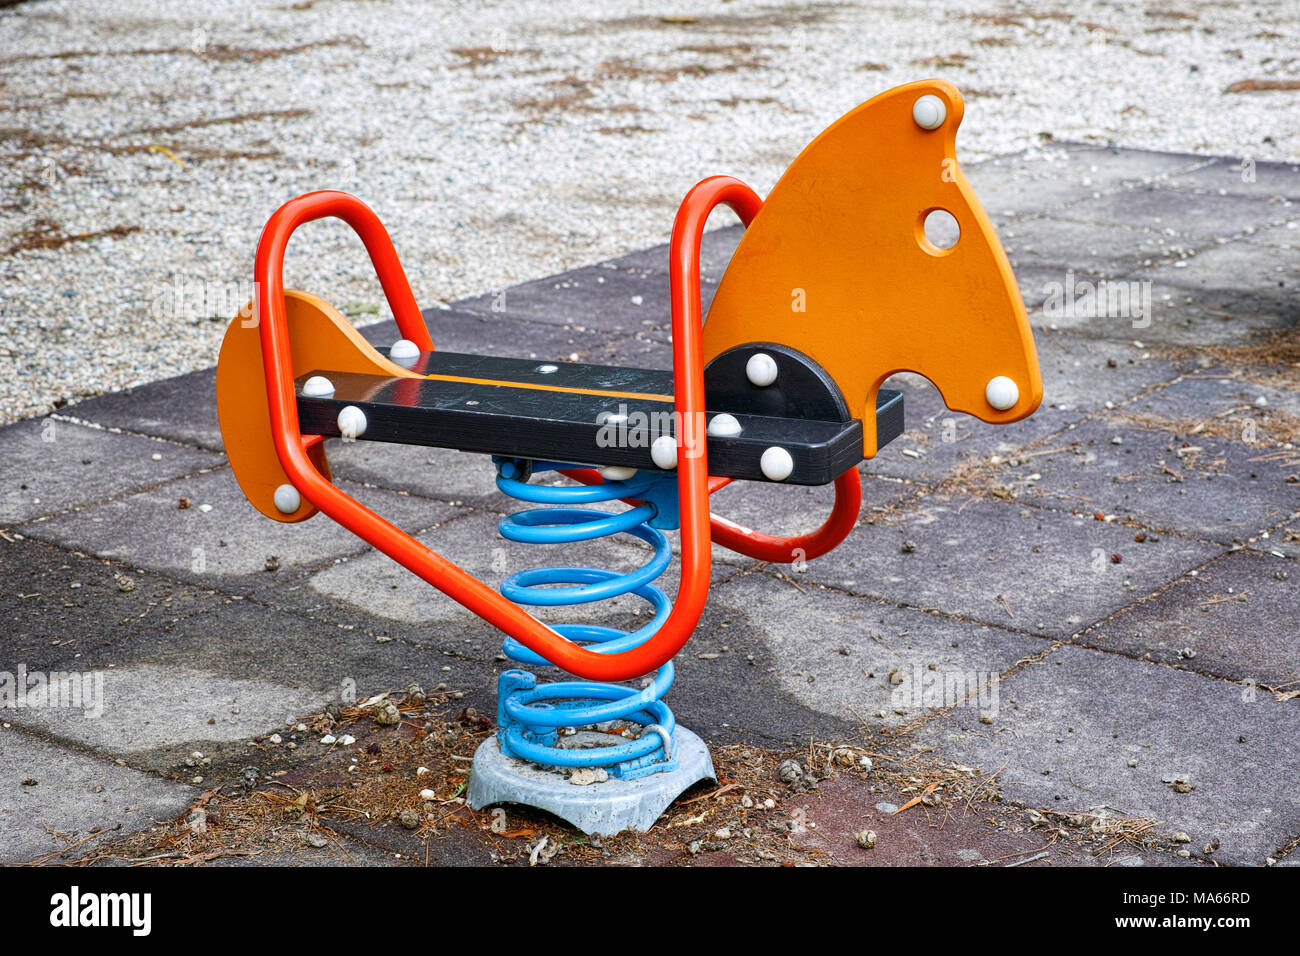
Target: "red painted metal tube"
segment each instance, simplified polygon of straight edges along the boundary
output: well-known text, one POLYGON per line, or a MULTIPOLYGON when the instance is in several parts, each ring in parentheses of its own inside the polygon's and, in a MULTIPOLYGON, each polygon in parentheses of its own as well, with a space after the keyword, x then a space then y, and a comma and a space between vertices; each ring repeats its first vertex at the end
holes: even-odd
POLYGON ((388 235, 373 212, 356 198, 337 192, 317 192, 286 203, 270 218, 259 240, 255 263, 259 326, 272 430, 279 460, 293 484, 318 509, 444 593, 561 668, 589 680, 624 681, 653 671, 668 661, 688 641, 706 602, 710 575, 709 482, 704 435, 704 407, 699 280, 699 250, 705 221, 716 204, 728 203, 747 224, 762 204, 756 195, 738 180, 716 176, 697 185, 685 198, 674 225, 670 267, 672 292, 675 408, 680 414, 678 485, 682 511, 682 578, 673 610, 659 631, 643 645, 618 654, 604 655, 572 643, 487 586, 351 498, 318 473, 307 455, 297 414, 283 290, 283 259, 288 240, 301 223, 332 216, 349 223, 365 244, 404 337, 427 349, 433 347, 388 235))

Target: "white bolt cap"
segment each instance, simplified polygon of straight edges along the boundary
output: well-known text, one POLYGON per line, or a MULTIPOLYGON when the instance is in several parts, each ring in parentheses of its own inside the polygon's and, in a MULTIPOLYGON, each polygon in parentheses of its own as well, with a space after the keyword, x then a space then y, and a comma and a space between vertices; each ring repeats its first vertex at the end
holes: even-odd
POLYGON ((913 117, 918 126, 927 130, 933 130, 941 127, 946 119, 946 106, 943 100, 932 94, 926 94, 915 101, 913 108, 913 117))
POLYGON ((773 481, 782 481, 789 477, 793 470, 794 464, 792 457, 786 449, 778 446, 773 446, 764 451, 760 460, 760 468, 765 477, 773 481))
POLYGON ((601 466, 597 470, 600 475, 605 479, 609 481, 624 481, 633 477, 636 473, 637 469, 632 467, 620 466, 601 466))
POLYGON ((664 435, 656 439, 651 446, 651 458, 655 465, 664 470, 671 470, 677 467, 677 443, 675 437, 664 435))
POLYGON ((1011 408, 1018 402, 1019 396, 1018 386, 1014 380, 1005 376, 996 376, 988 382, 985 393, 988 404, 998 410, 1006 410, 1011 408))
POLYGON ((757 387, 767 387, 774 383, 777 377, 777 366, 775 360, 766 353, 757 353, 750 357, 746 365, 746 374, 749 381, 757 387))
POLYGON ((303 384, 302 395, 309 397, 320 397, 325 398, 332 397, 335 391, 334 386, 330 380, 323 376, 312 376, 303 384))
POLYGON ((414 342, 404 339, 400 339, 391 346, 388 357, 395 363, 405 368, 409 368, 414 365, 419 355, 419 348, 414 342))
POLYGON ((273 497, 274 504, 278 511, 286 515, 295 513, 301 507, 301 497, 297 489, 291 484, 282 484, 276 488, 273 497))
POLYGON ((337 424, 341 435, 345 438, 359 438, 365 433, 367 426, 367 420, 363 411, 356 406, 350 405, 341 410, 337 419, 337 424))
POLYGON ((707 435, 715 437, 733 437, 742 433, 742 427, 734 415, 726 413, 720 413, 712 418, 707 427, 707 435))

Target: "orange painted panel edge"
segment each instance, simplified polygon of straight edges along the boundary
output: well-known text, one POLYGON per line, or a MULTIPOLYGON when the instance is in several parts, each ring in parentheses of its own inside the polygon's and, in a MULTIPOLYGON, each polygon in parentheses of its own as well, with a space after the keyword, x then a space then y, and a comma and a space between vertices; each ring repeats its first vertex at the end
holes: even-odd
MULTIPOLYGON (((305 496, 297 512, 285 515, 276 508, 273 498, 276 487, 292 483, 279 462, 272 435, 259 330, 251 302, 231 323, 222 341, 217 370, 217 398, 219 422, 226 453, 239 486, 252 505, 265 516, 284 522, 300 522, 317 513, 305 496)), ((317 296, 297 290, 285 290, 285 298, 294 377, 321 367, 345 372, 421 379, 420 375, 399 367, 375 351, 339 311, 317 296)), ((327 480, 331 474, 322 443, 316 443, 308 452, 313 464, 327 480)))
POLYGON ((926 80, 888 90, 845 115, 814 140, 782 176, 743 236, 714 297, 702 335, 705 362, 734 346, 760 341, 779 342, 807 353, 835 379, 854 415, 863 421, 863 456, 870 459, 877 452, 874 411, 876 393, 886 378, 899 371, 917 371, 936 385, 949 408, 1000 425, 1031 415, 1042 399, 1042 384, 1032 335, 1016 281, 996 233, 955 159, 955 135, 965 109, 959 91, 944 80, 926 80), (950 250, 939 249, 925 240, 924 217, 933 209, 947 209, 958 222, 962 236, 950 250), (1019 397, 1008 409, 995 409, 985 398, 986 385, 999 375, 1016 382, 1019 397), (918 98, 935 96, 943 105, 943 119, 933 130, 922 127, 912 114, 918 98))

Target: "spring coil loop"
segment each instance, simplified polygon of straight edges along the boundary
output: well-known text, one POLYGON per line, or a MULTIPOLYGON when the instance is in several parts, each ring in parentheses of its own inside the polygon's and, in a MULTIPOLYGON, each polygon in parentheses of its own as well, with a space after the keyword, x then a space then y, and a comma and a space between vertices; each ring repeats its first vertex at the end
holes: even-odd
MULTIPOLYGON (((671 614, 672 602, 654 582, 667 568, 673 555, 666 535, 649 523, 659 517, 661 506, 676 505, 675 475, 639 472, 626 480, 607 480, 601 485, 545 486, 528 484, 528 474, 574 466, 557 463, 497 459, 497 486, 504 494, 522 501, 551 506, 525 510, 503 518, 498 525, 502 537, 519 543, 567 544, 627 533, 650 545, 654 554, 642 567, 627 573, 584 567, 550 567, 525 570, 508 576, 499 587, 503 595, 519 604, 536 607, 572 606, 633 594, 649 603, 654 612, 651 621, 634 631, 577 623, 552 625, 560 635, 602 653, 618 653, 638 646, 654 635, 671 614), (644 502, 618 514, 573 506, 613 501, 624 498, 637 498, 644 502)), ((649 685, 639 690, 619 684, 576 680, 538 684, 533 673, 511 669, 500 676, 498 687, 498 736, 503 753, 547 766, 570 768, 603 768, 616 777, 631 778, 677 767, 673 752, 674 715, 662 700, 675 678, 671 660, 660 668, 649 685), (640 724, 644 729, 636 740, 620 744, 586 746, 588 737, 576 746, 562 746, 564 731, 605 724, 612 721, 640 724)), ((510 637, 505 639, 502 651, 513 661, 534 666, 550 666, 550 662, 510 637)))

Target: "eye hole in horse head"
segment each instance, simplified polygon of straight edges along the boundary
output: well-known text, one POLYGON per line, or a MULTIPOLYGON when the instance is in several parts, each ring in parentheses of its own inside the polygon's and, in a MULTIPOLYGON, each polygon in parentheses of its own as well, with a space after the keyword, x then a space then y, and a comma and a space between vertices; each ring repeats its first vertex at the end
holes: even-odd
POLYGON ((956 219, 948 210, 941 208, 931 208, 922 213, 919 221, 918 240, 924 250, 934 255, 943 255, 953 250, 960 238, 960 227, 956 219))

